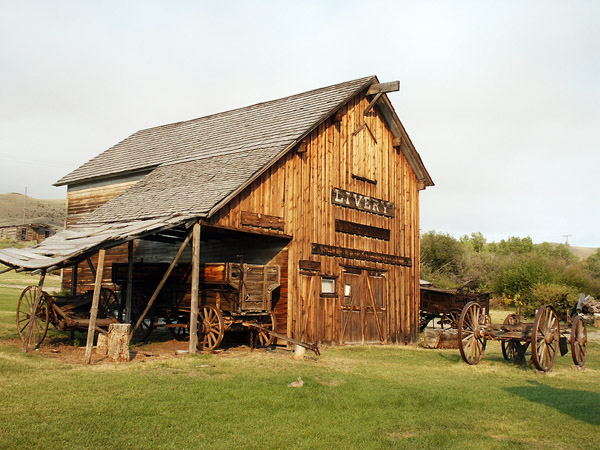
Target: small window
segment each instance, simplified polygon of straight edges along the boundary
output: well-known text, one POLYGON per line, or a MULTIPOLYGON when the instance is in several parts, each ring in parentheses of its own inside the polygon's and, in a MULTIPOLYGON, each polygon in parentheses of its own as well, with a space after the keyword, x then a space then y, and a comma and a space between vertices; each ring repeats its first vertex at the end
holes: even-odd
POLYGON ((351 285, 347 284, 344 287, 344 296, 346 297, 350 297, 351 295, 351 285))
POLYGON ((335 278, 322 278, 322 284, 321 293, 324 294, 335 294, 336 290, 335 282, 336 282, 335 278))
POLYGON ((27 230, 26 228, 22 228, 21 231, 21 240, 25 241, 27 237, 27 230))

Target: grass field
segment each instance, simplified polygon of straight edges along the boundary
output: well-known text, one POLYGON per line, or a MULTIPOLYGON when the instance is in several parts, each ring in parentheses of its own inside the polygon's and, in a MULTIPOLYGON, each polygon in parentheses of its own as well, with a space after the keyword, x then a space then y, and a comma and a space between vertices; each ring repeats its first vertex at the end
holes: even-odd
POLYGON ((573 369, 570 356, 559 357, 553 371, 545 375, 528 367, 517 367, 503 361, 498 342, 489 343, 485 357, 477 367, 462 363, 458 350, 427 350, 416 347, 392 346, 324 348, 320 358, 310 356, 303 361, 293 360, 289 351, 233 351, 141 363, 92 365, 71 364, 36 354, 21 354, 15 340, 14 313, 19 289, 0 287, 0 448, 302 448, 597 448, 600 436, 600 344, 594 343, 589 346, 587 369, 573 369), (300 375, 305 383, 301 389, 287 386, 300 375))

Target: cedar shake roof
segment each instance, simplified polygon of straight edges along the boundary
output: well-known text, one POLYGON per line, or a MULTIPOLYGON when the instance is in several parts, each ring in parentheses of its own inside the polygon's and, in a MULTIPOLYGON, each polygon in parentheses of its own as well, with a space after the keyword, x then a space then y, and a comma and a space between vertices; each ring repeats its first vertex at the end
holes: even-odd
POLYGON ((282 151, 298 140, 357 93, 376 81, 376 76, 371 76, 263 103, 187 121, 170 124, 138 131, 81 166, 56 182, 56 186, 75 183, 153 168, 168 163, 185 160, 195 160, 267 148, 270 157, 275 149, 282 151))
MULTIPOLYGON (((323 121, 334 113, 352 98, 378 81, 375 75, 272 101, 197 119, 139 131, 83 165, 58 181, 56 185, 71 184, 145 170, 153 170, 127 190, 84 217, 79 223, 83 225, 124 222, 162 218, 210 217, 222 206, 252 182, 323 121)), ((433 184, 416 151, 410 143, 407 157, 418 178, 428 185, 433 184)), ((388 101, 385 97, 385 112, 394 132, 408 137, 388 101)))

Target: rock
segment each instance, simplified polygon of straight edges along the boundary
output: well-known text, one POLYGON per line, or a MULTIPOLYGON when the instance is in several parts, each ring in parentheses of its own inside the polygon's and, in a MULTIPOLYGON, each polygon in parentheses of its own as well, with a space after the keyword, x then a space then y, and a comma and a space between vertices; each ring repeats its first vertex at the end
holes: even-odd
POLYGON ((422 345, 425 348, 430 348, 434 349, 437 348, 454 349, 458 348, 458 329, 436 329, 426 328, 424 331, 424 339, 422 345))

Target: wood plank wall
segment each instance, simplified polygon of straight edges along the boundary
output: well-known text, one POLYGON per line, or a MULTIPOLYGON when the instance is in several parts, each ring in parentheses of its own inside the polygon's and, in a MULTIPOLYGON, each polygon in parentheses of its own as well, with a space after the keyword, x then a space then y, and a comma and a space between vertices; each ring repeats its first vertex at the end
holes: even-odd
MULTIPOLYGON (((86 214, 93 211, 105 203, 130 187, 138 181, 127 181, 103 186, 79 189, 75 190, 69 189, 67 193, 66 209, 67 207, 66 222, 67 228, 77 223, 86 214)), ((102 284, 106 287, 117 289, 112 283, 112 263, 117 262, 127 262, 127 243, 107 250, 105 256, 105 267, 102 284)), ((86 262, 79 264, 77 274, 77 293, 82 293, 94 288, 95 280, 94 276, 86 262)), ((71 285, 72 273, 71 268, 65 268, 62 272, 62 285, 63 289, 69 290, 71 285)), ((91 258, 95 268, 97 266, 97 255, 91 258)))
MULTIPOLYGON (((350 101, 341 111, 341 122, 327 120, 306 137, 302 151, 292 151, 267 171, 213 217, 212 224, 251 230, 256 227, 242 225, 242 211, 283 218, 284 233, 293 236, 293 240, 288 246, 288 334, 297 338, 306 338, 320 342, 341 343, 341 307, 342 283, 337 283, 337 298, 320 297, 321 276, 341 277, 344 265, 364 266, 382 271, 387 279, 385 306, 386 313, 384 327, 387 341, 407 343, 418 340, 419 290, 419 198, 418 180, 401 151, 392 145, 393 136, 376 107, 363 117, 364 110, 370 101, 363 94, 350 101), (412 260, 412 267, 407 267, 342 258, 313 255, 311 250, 314 243, 408 257, 412 260), (331 201, 331 192, 334 187, 395 203, 395 214, 393 218, 334 205, 331 201), (335 231, 335 219, 390 230, 390 240, 385 240, 335 231), (320 272, 301 274, 298 265, 300 260, 311 260, 321 262, 320 272)), ((408 145, 404 139, 402 146, 408 145)))

